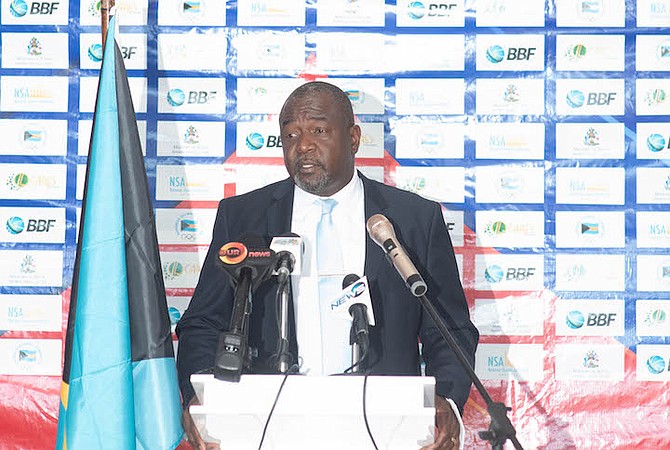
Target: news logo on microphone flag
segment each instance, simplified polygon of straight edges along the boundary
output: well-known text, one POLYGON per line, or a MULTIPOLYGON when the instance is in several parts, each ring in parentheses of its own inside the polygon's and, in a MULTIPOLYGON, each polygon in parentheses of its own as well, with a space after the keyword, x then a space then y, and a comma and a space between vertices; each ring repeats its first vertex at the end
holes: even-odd
POLYGON ((86 176, 80 229, 74 268, 67 330, 56 448, 69 450, 92 449, 175 449, 180 442, 183 432, 180 422, 181 410, 171 332, 152 207, 136 120, 122 56, 115 40, 116 17, 109 24, 98 90, 86 176))

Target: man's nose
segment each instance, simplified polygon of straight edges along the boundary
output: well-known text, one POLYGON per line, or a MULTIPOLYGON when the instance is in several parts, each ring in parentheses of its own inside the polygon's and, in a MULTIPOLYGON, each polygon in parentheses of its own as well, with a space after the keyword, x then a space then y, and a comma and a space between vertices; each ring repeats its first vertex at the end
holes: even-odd
POLYGON ((308 152, 313 150, 316 148, 314 140, 309 133, 301 133, 298 140, 296 147, 299 152, 308 152))

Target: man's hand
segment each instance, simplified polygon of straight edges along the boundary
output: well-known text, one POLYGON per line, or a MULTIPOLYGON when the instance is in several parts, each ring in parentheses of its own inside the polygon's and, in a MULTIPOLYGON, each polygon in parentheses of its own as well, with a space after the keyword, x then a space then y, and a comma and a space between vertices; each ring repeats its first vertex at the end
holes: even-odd
POLYGON ((457 450, 459 446, 460 424, 449 402, 443 398, 436 395, 435 400, 436 415, 435 420, 436 434, 434 443, 423 447, 419 450, 457 450))
POLYGON ((189 411, 190 406, 199 404, 197 398, 193 397, 188 406, 182 413, 182 424, 185 434, 186 439, 193 449, 200 450, 220 450, 220 447, 218 443, 210 442, 205 442, 200 435, 200 434, 189 411))

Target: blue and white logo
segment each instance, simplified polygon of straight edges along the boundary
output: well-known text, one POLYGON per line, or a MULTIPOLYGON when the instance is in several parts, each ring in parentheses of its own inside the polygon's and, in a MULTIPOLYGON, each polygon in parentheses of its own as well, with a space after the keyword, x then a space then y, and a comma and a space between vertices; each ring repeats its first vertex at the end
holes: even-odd
POLYGON ((658 374, 662 373, 665 369, 665 362, 664 358, 658 355, 654 355, 647 359, 646 365, 650 373, 654 374, 658 374))
POLYGON ((170 105, 174 107, 180 106, 184 103, 186 99, 186 94, 180 89, 176 88, 170 90, 167 95, 167 100, 170 105))
POLYGON ((261 134, 256 132, 251 132, 246 138, 245 142, 247 146, 250 150, 256 151, 261 149, 265 143, 265 139, 261 134))
POLYGON ((568 313, 566 317, 566 323, 569 328, 574 329, 578 329, 582 327, 585 323, 585 319, 583 315, 580 311, 574 310, 568 313))
POLYGON ((585 97, 582 91, 578 90, 571 90, 566 97, 566 101, 569 106, 573 108, 578 108, 584 105, 585 97))
POLYGON ((652 152, 660 152, 665 148, 666 142, 665 138, 659 134, 655 133, 650 135, 647 139, 646 143, 648 148, 652 152))
POLYGON ((22 218, 17 216, 13 216, 7 220, 6 224, 6 228, 11 234, 16 235, 21 233, 25 228, 25 224, 22 218))
POLYGON ((26 15, 28 11, 28 7, 27 3, 23 0, 13 0, 10 6, 10 12, 13 16, 18 17, 22 17, 26 15))
POLYGON ((88 49, 87 54, 90 59, 95 62, 101 62, 103 58, 103 48, 101 44, 96 43, 91 45, 88 49))
POLYGON ((426 13, 425 10, 426 10, 425 6, 422 2, 418 1, 414 1, 408 4, 408 14, 410 18, 414 20, 418 20, 424 17, 426 13))
POLYGON ((485 279, 490 283, 496 283, 500 282, 503 278, 504 274, 503 269, 497 265, 493 265, 486 268, 485 273, 485 279))
POLYGON ((486 53, 486 57, 488 61, 495 64, 500 63, 504 58, 505 54, 504 50, 501 46, 497 45, 493 45, 487 49, 486 53))

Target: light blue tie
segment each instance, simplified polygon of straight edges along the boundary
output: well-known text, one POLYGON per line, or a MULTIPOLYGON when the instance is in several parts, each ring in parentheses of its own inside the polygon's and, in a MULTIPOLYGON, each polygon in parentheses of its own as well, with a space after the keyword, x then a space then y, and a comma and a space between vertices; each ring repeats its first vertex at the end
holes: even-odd
POLYGON ((348 340, 350 323, 337 317, 331 310, 331 304, 339 295, 343 278, 343 255, 341 243, 338 238, 333 221, 332 212, 337 203, 335 199, 317 199, 316 203, 320 205, 322 209, 321 218, 317 224, 316 237, 316 255, 317 263, 319 304, 321 323, 322 373, 327 374, 338 373, 348 367, 351 353, 348 340))
POLYGON ((337 205, 337 201, 333 199, 328 198, 326 199, 317 199, 316 203, 320 205, 322 210, 320 219, 317 225, 316 236, 316 250, 318 275, 333 275, 341 273, 342 269, 342 257, 341 246, 339 245, 337 235, 333 221, 332 214, 333 208, 337 205))

